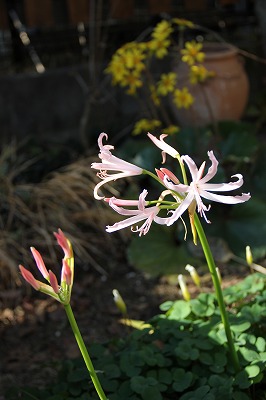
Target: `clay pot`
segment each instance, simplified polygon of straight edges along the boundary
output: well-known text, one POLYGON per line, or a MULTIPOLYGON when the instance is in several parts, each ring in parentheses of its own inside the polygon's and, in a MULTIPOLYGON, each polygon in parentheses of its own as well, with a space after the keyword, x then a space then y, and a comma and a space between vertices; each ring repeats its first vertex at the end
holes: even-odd
POLYGON ((202 47, 205 54, 205 60, 203 64, 208 70, 215 72, 215 77, 209 79, 205 82, 200 84, 191 85, 188 76, 188 66, 182 62, 178 64, 176 69, 181 87, 187 86, 189 90, 195 99, 193 105, 187 110, 182 109, 176 110, 178 121, 181 126, 203 126, 216 121, 233 120, 239 120, 242 116, 248 101, 249 91, 249 83, 247 75, 244 68, 243 61, 239 55, 237 47, 224 43, 207 43, 202 47))

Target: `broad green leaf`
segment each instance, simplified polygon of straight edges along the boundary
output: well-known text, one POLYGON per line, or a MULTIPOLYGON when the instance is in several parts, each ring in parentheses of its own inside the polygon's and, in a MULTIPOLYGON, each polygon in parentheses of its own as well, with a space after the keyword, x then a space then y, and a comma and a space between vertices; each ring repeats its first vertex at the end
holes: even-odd
POLYGON ((128 258, 131 264, 132 264, 137 268, 153 276, 173 274, 178 274, 184 270, 184 266, 188 263, 194 263, 188 254, 185 245, 182 243, 178 243, 175 236, 175 227, 166 227, 158 225, 153 225, 147 235, 141 237, 137 236, 134 236, 128 248, 128 258))
POLYGON ((191 310, 190 302, 187 302, 183 300, 179 300, 179 301, 174 302, 171 308, 167 313, 168 319, 173 320, 171 319, 178 320, 182 320, 184 319, 190 314, 191 310))

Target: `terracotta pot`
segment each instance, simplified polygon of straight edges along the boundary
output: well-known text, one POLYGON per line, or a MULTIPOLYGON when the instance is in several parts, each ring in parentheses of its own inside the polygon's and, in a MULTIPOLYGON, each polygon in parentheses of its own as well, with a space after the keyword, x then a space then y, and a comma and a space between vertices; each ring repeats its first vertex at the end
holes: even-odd
POLYGON ((249 91, 249 83, 247 75, 244 68, 243 62, 239 55, 237 48, 231 45, 222 43, 207 43, 202 47, 205 54, 205 60, 203 64, 207 69, 215 72, 215 77, 209 79, 205 82, 200 84, 191 85, 188 78, 188 66, 182 62, 178 64, 177 69, 178 79, 181 87, 187 86, 189 90, 195 99, 194 103, 188 110, 180 109, 176 110, 178 121, 181 126, 193 126, 191 125, 203 126, 215 121, 234 120, 239 120, 242 116, 248 101, 249 91))

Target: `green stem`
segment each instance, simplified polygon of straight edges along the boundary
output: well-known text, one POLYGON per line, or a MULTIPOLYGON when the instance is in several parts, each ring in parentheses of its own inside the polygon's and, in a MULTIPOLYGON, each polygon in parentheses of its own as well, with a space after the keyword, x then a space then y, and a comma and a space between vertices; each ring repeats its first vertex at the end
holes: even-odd
POLYGON ((72 329, 78 345, 91 378, 98 395, 101 400, 107 400, 107 398, 105 394, 99 381, 98 377, 94 368, 86 347, 84 342, 77 324, 71 307, 70 304, 66 304, 68 305, 64 305, 65 310, 72 329))
POLYGON ((218 303, 220 310, 222 320, 227 338, 228 346, 231 356, 234 367, 236 372, 240 371, 240 366, 238 356, 235 347, 230 326, 229 320, 224 301, 222 290, 220 283, 219 277, 216 270, 216 266, 206 236, 199 219, 195 212, 194 217, 195 226, 202 246, 202 247, 211 275, 216 293, 218 303))

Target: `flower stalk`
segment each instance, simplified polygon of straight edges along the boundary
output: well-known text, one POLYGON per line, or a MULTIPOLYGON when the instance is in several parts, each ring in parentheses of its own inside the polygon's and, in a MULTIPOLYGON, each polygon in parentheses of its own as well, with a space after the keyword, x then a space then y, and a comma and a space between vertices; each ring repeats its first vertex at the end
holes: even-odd
POLYGON ((228 314, 225 305, 221 286, 219 276, 217 272, 216 266, 209 244, 204 231, 202 227, 201 223, 196 213, 195 214, 194 222, 198 235, 207 263, 212 279, 216 294, 218 304, 220 309, 221 317, 224 327, 227 339, 228 345, 229 350, 234 367, 234 368, 237 373, 240 369, 240 366, 238 356, 236 351, 232 334, 229 321, 228 314))
POLYGON ((68 305, 64 305, 65 310, 70 324, 74 335, 81 353, 89 373, 100 400, 108 400, 101 385, 97 375, 90 357, 86 347, 78 326, 76 321, 71 307, 70 304, 66 304, 68 305))

